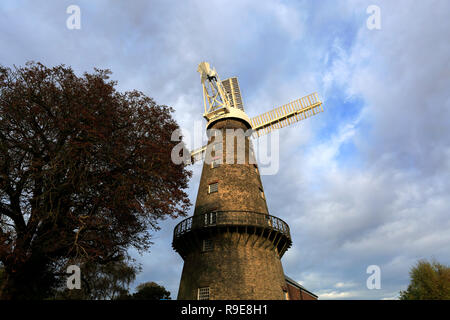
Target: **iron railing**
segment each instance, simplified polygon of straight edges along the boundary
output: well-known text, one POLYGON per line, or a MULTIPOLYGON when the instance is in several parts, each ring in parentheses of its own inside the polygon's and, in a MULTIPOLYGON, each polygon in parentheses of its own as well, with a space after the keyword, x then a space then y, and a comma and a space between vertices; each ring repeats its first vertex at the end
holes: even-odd
POLYGON ((188 232, 199 229, 222 226, 243 226, 258 227, 266 229, 271 229, 279 232, 290 238, 290 233, 289 226, 282 219, 263 213, 248 211, 213 211, 208 213, 193 216, 186 219, 177 224, 174 230, 174 239, 176 239, 188 232))

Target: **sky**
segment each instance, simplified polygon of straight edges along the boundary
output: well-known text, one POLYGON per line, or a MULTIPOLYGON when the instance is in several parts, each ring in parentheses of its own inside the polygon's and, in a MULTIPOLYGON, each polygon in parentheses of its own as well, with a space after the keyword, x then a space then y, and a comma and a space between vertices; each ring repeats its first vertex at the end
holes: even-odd
MULTIPOLYGON (((172 106, 175 110, 173 115, 193 147, 200 147, 201 137, 194 138, 196 126, 206 126, 203 117, 203 99, 197 65, 204 60, 212 64, 222 79, 238 76, 245 110, 252 117, 316 91, 323 102, 324 112, 279 131, 279 168, 275 173, 262 176, 269 212, 288 222, 294 244, 282 258, 284 272, 323 299, 397 299, 399 291, 407 288, 410 268, 420 259, 435 260, 450 265, 450 41, 450 2, 446 0, 408 1, 355 0, 341 1, 190 1, 76 1, 46 1, 2 0, 0 4, 0 64, 4 66, 21 66, 31 59, 49 66, 63 64, 70 66, 80 75, 98 68, 111 69, 119 91, 140 90, 160 104, 172 106), (80 29, 69 29, 67 7, 77 5, 80 9, 80 29), (369 289, 367 267, 377 265, 380 271, 380 289, 369 289), (373 4, 379 8, 380 28, 370 29, 367 24, 374 12, 366 10, 373 4)), ((132 287, 144 281, 154 281, 166 287, 176 299, 183 261, 171 247, 173 229, 180 219, 163 220, 149 251, 141 255, 131 252, 143 268, 132 287)), ((188 192, 192 203, 195 203, 202 165, 194 165, 188 192)))

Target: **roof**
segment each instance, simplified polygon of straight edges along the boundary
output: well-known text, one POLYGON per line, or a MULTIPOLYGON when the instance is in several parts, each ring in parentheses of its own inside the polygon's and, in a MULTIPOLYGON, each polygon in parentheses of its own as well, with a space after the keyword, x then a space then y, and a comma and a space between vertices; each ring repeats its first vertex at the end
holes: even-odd
POLYGON ((292 285, 306 292, 312 296, 318 298, 318 296, 307 289, 296 281, 286 275, 284 275, 287 282, 292 285))

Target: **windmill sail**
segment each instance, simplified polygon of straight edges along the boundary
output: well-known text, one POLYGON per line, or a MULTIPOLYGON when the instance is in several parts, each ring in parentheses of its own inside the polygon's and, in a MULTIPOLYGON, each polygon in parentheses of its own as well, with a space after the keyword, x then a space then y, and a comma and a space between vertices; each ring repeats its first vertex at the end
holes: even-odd
POLYGON ((271 132, 276 129, 280 129, 291 124, 305 119, 323 111, 322 104, 316 92, 314 93, 267 112, 255 117, 250 120, 254 133, 254 135, 258 137, 271 132))

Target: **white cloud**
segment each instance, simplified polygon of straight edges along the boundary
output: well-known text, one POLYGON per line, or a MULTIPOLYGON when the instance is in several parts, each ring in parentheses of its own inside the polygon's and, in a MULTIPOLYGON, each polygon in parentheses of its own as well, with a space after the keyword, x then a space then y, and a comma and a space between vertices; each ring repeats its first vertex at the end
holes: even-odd
POLYGON ((318 293, 319 297, 319 299, 327 300, 328 299, 338 299, 353 298, 357 297, 356 293, 352 292, 343 292, 331 291, 328 291, 324 292, 320 292, 318 293))
POLYGON ((339 288, 345 288, 354 287, 356 284, 352 282, 339 282, 335 284, 334 287, 339 288))

